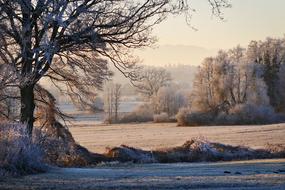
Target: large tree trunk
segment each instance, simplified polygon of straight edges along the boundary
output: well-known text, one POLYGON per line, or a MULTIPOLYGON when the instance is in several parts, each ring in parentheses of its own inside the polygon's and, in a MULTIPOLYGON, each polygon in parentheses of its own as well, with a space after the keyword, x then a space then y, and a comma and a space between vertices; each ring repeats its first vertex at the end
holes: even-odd
POLYGON ((32 136, 34 119, 34 111, 35 107, 34 98, 34 85, 30 85, 28 86, 22 87, 20 88, 21 100, 21 122, 26 124, 27 126, 27 131, 30 137, 32 136))

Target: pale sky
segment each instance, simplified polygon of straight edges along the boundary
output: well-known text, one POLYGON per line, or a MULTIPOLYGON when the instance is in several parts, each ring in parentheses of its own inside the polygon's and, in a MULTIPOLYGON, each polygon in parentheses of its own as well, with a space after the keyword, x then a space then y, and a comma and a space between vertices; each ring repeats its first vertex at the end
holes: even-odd
POLYGON ((172 17, 155 28, 154 33, 159 39, 158 43, 159 47, 157 50, 149 49, 137 54, 144 60, 144 64, 154 64, 158 65, 173 64, 191 64, 198 65, 202 61, 203 57, 213 55, 219 49, 227 49, 239 45, 245 46, 252 40, 263 40, 267 37, 283 37, 285 33, 285 0, 231 0, 232 4, 232 8, 225 10, 224 13, 225 20, 222 21, 211 15, 211 11, 206 0, 192 0, 192 6, 196 9, 191 22, 194 27, 198 29, 198 31, 193 30, 185 23, 185 17, 181 16, 172 17), (172 49, 174 53, 172 54, 172 49))

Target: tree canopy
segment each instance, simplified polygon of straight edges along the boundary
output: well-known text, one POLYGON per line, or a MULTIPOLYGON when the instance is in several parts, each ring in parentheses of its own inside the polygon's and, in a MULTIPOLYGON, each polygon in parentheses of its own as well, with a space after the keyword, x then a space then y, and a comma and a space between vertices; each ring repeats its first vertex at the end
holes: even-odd
MULTIPOLYGON (((65 85, 69 93, 77 96, 90 93, 91 87, 101 88, 104 80, 111 76, 108 68, 107 63, 112 63, 127 77, 132 78, 136 77, 133 72, 136 60, 132 55, 131 50, 137 48, 149 46, 155 42, 155 38, 151 34, 153 27, 166 19, 169 14, 179 14, 184 13, 188 15, 191 8, 187 0, 77 0, 0 0, 0 64, 9 65, 15 77, 15 83, 20 89, 21 93, 21 121, 28 123, 30 134, 33 127, 34 96, 33 92, 35 84, 43 77, 47 77, 57 84, 61 83, 65 85)), ((229 3, 225 0, 208 0, 215 15, 221 15, 221 8, 228 7, 229 3)))

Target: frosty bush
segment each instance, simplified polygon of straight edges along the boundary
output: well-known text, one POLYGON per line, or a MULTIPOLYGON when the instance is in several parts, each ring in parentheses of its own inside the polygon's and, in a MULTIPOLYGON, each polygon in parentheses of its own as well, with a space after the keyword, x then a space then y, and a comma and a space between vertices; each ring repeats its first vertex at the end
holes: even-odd
POLYGON ((194 112, 192 111, 188 108, 183 108, 181 109, 180 109, 176 116, 177 122, 179 127, 180 126, 192 126, 205 125, 209 125, 212 123, 213 123, 214 118, 212 113, 208 112, 207 113, 199 112, 194 112))
POLYGON ((37 144, 31 141, 28 135, 25 131, 26 127, 20 124, 0 124, 0 175, 20 175, 31 174, 40 172, 44 172, 48 167, 43 163, 43 153, 37 144))
POLYGON ((81 146, 74 142, 70 141, 65 141, 61 139, 57 139, 52 137, 45 137, 41 143, 40 144, 44 151, 44 161, 50 164, 51 165, 53 165, 61 167, 82 167, 90 165, 95 164, 100 161, 101 161, 101 158, 95 154, 90 153, 87 149, 81 146))
POLYGON ((188 125, 194 126, 203 125, 210 125, 213 121, 214 118, 212 113, 208 112, 210 113, 195 112, 197 113, 192 113, 187 116, 187 121, 188 125))
POLYGON ((170 121, 170 119, 167 113, 159 113, 161 114, 156 114, 153 116, 153 120, 155 123, 159 123, 168 122, 170 121))
POLYGON ((0 176, 7 175, 17 176, 42 172, 46 171, 48 169, 48 165, 53 165, 63 167, 75 167, 92 165, 106 160, 104 156, 90 152, 86 149, 75 142, 72 136, 69 135, 68 129, 58 128, 56 129, 62 134, 58 137, 53 133, 51 134, 36 128, 33 134, 33 140, 31 140, 27 134, 24 126, 20 124, 0 124, 0 176))
POLYGON ((146 103, 141 105, 132 112, 124 115, 120 118, 119 117, 118 123, 123 123, 140 122, 148 122, 153 121, 153 111, 151 105, 150 105, 146 103))
POLYGON ((44 161, 49 164, 58 166, 63 167, 79 167, 91 165, 95 164, 105 159, 101 156, 90 152, 85 148, 76 143, 72 135, 68 129, 59 122, 56 122, 52 125, 46 126, 45 130, 41 130, 37 127, 34 131, 34 141, 42 148, 44 155, 44 161))
MULTIPOLYGON (((249 104, 239 104, 229 110, 229 114, 227 118, 227 122, 229 122, 229 124, 267 124, 271 123, 278 122, 278 116, 274 111, 274 109, 270 106, 259 105, 249 104)), ((218 119, 215 123, 224 123, 223 121, 218 119)))
POLYGON ((235 125, 266 124, 277 123, 285 121, 285 116, 281 114, 276 113, 272 107, 264 105, 246 104, 239 104, 231 108, 230 108, 228 112, 217 112, 219 113, 211 112, 194 112, 189 109, 182 108, 176 116, 177 120, 179 126, 186 126, 209 125, 235 125))
POLYGON ((189 114, 189 110, 186 108, 181 108, 178 113, 177 112, 176 119, 179 127, 180 126, 186 126, 188 124, 187 121, 188 119, 187 118, 189 114))
POLYGON ((270 106, 261 105, 249 104, 239 104, 234 107, 230 109, 228 114, 222 113, 217 116, 214 123, 220 125, 234 125, 255 124, 266 124, 277 123, 285 121, 284 115, 276 113, 272 107, 270 106))

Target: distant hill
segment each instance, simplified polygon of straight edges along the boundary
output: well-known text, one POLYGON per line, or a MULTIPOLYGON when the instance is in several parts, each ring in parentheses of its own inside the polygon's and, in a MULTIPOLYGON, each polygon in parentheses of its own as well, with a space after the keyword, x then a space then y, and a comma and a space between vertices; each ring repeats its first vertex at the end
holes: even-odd
MULTIPOLYGON (((142 65, 148 66, 152 66, 163 67, 168 70, 171 74, 174 81, 181 84, 186 84, 192 87, 192 82, 198 67, 206 57, 213 56, 217 55, 218 49, 209 49, 202 47, 197 46, 181 45, 162 45, 156 48, 147 48, 143 50, 137 51, 135 53, 142 61, 142 65)), ((114 82, 125 84, 130 82, 127 79, 117 70, 111 67, 115 74, 114 77, 114 82)))
MULTIPOLYGON (((170 73, 174 83, 176 83, 188 88, 191 88, 192 86, 193 80, 198 69, 198 66, 187 65, 183 65, 177 64, 176 65, 172 64, 169 64, 165 66, 160 66, 160 67, 165 69, 170 73)), ((122 73, 121 73, 117 70, 112 68, 113 72, 114 72, 113 81, 117 83, 123 84, 127 84, 130 83, 129 79, 125 78, 122 73)), ((152 64, 155 65, 157 64, 152 64)))
POLYGON ((172 64, 177 65, 193 65, 197 66, 207 57, 216 55, 218 51, 218 49, 208 49, 203 47, 186 45, 162 45, 156 48, 148 48, 142 51, 138 51, 136 52, 138 56, 142 59, 143 59, 143 64, 147 65, 151 65, 154 64, 158 66, 162 66, 172 64))

